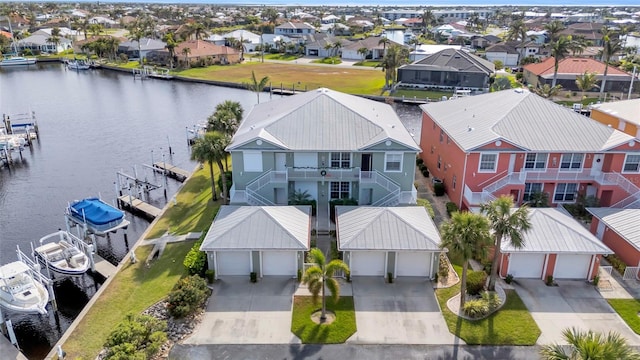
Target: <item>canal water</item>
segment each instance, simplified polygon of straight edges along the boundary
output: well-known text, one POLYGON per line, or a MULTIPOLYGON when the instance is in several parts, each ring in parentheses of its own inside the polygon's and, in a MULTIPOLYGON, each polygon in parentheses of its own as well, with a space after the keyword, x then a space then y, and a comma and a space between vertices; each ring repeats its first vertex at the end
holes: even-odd
MULTIPOLYGON (((175 81, 153 80, 134 80, 130 74, 101 70, 81 72, 68 71, 60 64, 47 64, 27 69, 0 69, 0 112, 10 114, 35 111, 41 138, 31 147, 24 150, 22 156, 11 169, 0 169, 0 265, 17 260, 15 251, 17 246, 27 253, 30 249, 30 243, 65 226, 63 211, 69 202, 91 196, 99 196, 110 204, 115 202, 115 183, 117 171, 133 174, 135 165, 140 177, 146 176, 150 181, 163 184, 164 180, 141 165, 163 159, 190 172, 197 165, 190 161, 186 130, 211 115, 216 105, 225 100, 239 101, 247 113, 257 98, 249 91, 175 81)), ((41 359, 52 347, 100 286, 100 282, 85 274, 82 278, 56 280, 55 289, 59 306, 58 317, 50 310, 48 315, 27 315, 5 312, 5 316, 11 319, 23 352, 31 359, 41 359)), ((127 243, 121 231, 107 238, 98 238, 98 254, 115 264, 123 257, 148 226, 148 221, 126 214, 130 222, 127 243)), ((419 108, 413 106, 398 106, 397 111, 409 131, 420 137, 419 108)), ((155 190, 151 195, 151 203, 160 208, 167 203, 162 190, 155 190)), ((176 180, 168 179, 166 185, 168 196, 172 196, 180 185, 176 180)), ((261 94, 261 101, 269 101, 269 94, 261 94)))

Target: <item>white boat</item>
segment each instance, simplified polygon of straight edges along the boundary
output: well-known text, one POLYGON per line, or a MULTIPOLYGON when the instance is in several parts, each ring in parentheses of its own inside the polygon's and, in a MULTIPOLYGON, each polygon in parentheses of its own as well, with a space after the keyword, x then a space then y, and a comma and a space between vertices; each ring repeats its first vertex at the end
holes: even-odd
POLYGON ((9 57, 4 57, 0 62, 0 66, 25 66, 32 65, 36 63, 36 59, 34 58, 28 58, 20 56, 7 56, 9 57))
POLYGON ((49 299, 49 295, 46 289, 42 284, 35 280, 31 274, 31 269, 24 263, 20 261, 16 261, 0 267, 0 306, 13 311, 29 313, 35 313, 46 314, 46 306, 49 299))
POLYGON ((78 276, 84 274, 89 269, 90 263, 86 254, 81 251, 81 240, 75 236, 65 231, 58 231, 39 239, 40 245, 34 249, 34 254, 37 260, 52 271, 63 275, 78 276))
POLYGON ((79 60, 75 60, 67 63, 67 65, 68 69, 73 70, 86 70, 90 69, 90 65, 83 61, 79 60))

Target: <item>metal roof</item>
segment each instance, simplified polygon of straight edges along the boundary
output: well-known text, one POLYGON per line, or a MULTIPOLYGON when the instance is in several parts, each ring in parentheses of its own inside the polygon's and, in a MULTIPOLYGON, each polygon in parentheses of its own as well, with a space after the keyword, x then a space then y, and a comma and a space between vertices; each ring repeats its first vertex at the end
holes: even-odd
POLYGON ((308 250, 311 230, 310 213, 311 215, 311 206, 221 206, 219 211, 199 250, 206 251, 229 250, 308 250))
POLYGON ((287 150, 315 151, 359 151, 388 140, 402 145, 413 151, 421 150, 404 126, 391 106, 387 104, 323 88, 300 94, 256 105, 242 122, 227 150, 233 150, 252 141, 263 140, 287 150))
POLYGON ((599 104, 593 106, 596 110, 616 117, 637 125, 640 125, 640 99, 632 99, 630 100, 618 101, 599 104))
POLYGON ((590 213, 604 223, 608 227, 619 235, 636 248, 640 250, 640 222, 638 221, 640 218, 640 209, 605 208, 586 208, 590 213))
POLYGON ((501 248, 503 253, 560 253, 583 254, 610 254, 613 252, 598 239, 581 224, 568 215, 554 208, 529 208, 529 219, 531 223, 531 229, 523 235, 524 243, 524 248, 518 249, 511 246, 508 239, 503 239, 501 248))
POLYGON ((465 51, 448 48, 427 56, 409 65, 403 66, 400 68, 416 68, 422 65, 430 65, 432 69, 440 69, 448 71, 452 71, 451 69, 462 72, 483 73, 489 75, 495 71, 495 65, 488 61, 477 56, 468 53, 465 51))
POLYGON ((505 141, 525 150, 545 152, 553 151, 562 152, 596 152, 610 149, 633 140, 632 136, 592 120, 570 109, 543 98, 524 89, 513 89, 421 105, 422 110, 432 119, 466 152, 498 140, 505 141))
POLYGON ((441 238, 438 230, 424 207, 420 206, 396 207, 372 207, 336 206, 336 224, 339 250, 395 250, 418 251, 440 251, 441 238))

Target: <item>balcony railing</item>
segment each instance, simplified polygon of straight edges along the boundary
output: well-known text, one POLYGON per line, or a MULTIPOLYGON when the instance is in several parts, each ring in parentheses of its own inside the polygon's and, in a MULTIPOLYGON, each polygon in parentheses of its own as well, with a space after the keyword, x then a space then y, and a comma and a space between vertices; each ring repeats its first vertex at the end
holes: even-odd
POLYGON ((302 167, 287 167, 287 175, 289 180, 315 180, 338 181, 358 181, 360 177, 360 168, 324 168, 308 167, 310 168, 302 167))
POLYGON ((527 182, 546 181, 589 181, 596 180, 596 176, 591 173, 592 168, 581 169, 574 171, 569 169, 549 168, 544 171, 525 171, 518 173, 521 181, 521 183, 527 182))

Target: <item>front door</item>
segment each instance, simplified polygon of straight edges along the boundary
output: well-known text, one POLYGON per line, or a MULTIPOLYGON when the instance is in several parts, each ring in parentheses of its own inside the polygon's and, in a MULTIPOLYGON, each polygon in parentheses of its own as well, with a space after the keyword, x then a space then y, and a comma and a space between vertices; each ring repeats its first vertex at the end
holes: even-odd
POLYGON ((594 156, 591 169, 591 176, 597 176, 601 174, 603 163, 604 155, 602 154, 594 154, 594 156))
POLYGON ((368 153, 363 153, 361 156, 361 171, 371 171, 372 167, 372 154, 368 153))
POLYGON ((278 171, 285 171, 286 169, 286 153, 275 153, 275 170, 278 171))
POLYGON ((512 174, 514 171, 515 166, 516 154, 511 154, 510 156, 508 172, 510 174, 512 174))

